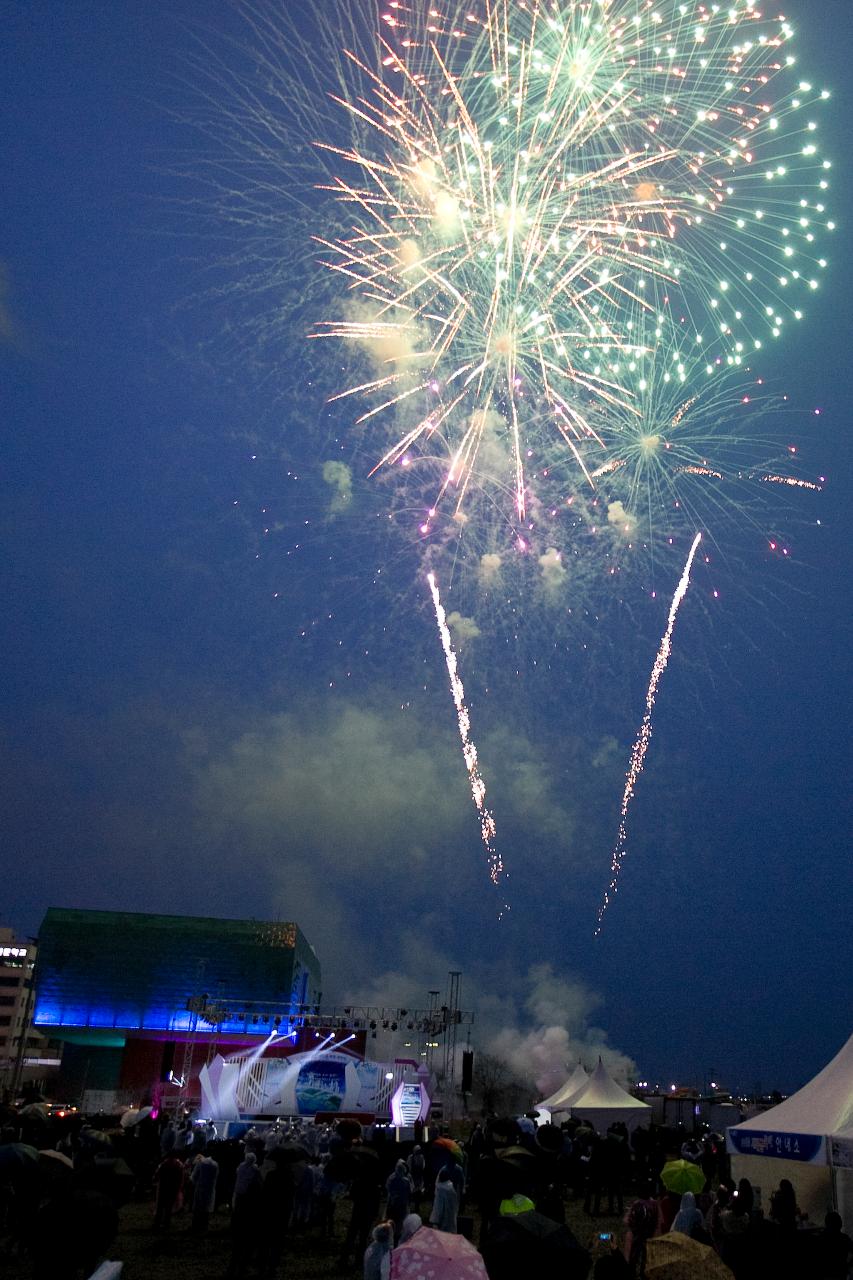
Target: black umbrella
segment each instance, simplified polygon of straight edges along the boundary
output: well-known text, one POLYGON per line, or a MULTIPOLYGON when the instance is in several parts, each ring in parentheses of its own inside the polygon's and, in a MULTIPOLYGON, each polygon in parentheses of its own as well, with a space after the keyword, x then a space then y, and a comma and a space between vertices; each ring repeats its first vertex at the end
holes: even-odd
POLYGON ((591 1264, 590 1254, 581 1247, 568 1227, 559 1224, 532 1209, 528 1212, 500 1218, 490 1231, 481 1249, 490 1280, 517 1280, 518 1276, 531 1274, 558 1275, 564 1280, 585 1280, 591 1264))
POLYGON ((529 1193, 535 1180, 535 1168, 527 1162, 500 1157, 483 1157, 478 1164, 478 1183, 485 1200, 499 1201, 516 1193, 529 1193))
POLYGON ((518 1146, 511 1146, 501 1149, 497 1152, 498 1158, 505 1160, 510 1160, 524 1168, 532 1167, 536 1162, 538 1157, 538 1153, 524 1147, 518 1146))
POLYGON ((549 1154, 558 1154, 562 1152, 564 1145, 564 1136, 561 1130, 552 1124, 545 1124, 538 1127, 536 1135, 537 1146, 549 1154))
POLYGON ((39 1165, 39 1153, 35 1148, 27 1144, 17 1142, 0 1145, 0 1180, 13 1180, 22 1174, 31 1174, 37 1172, 39 1165))

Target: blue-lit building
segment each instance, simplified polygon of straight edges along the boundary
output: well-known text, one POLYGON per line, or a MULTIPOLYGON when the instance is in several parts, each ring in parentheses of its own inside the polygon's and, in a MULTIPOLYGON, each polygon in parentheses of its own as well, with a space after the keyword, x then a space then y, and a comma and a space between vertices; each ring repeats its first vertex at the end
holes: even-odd
POLYGON ((283 1020, 320 1001, 320 965, 315 953, 296 924, 289 923, 50 908, 39 931, 34 1027, 65 1043, 63 1075, 68 1096, 89 1089, 140 1090, 142 1078, 167 1080, 190 1037, 204 1055, 211 1039, 245 1045, 268 1035, 276 1019, 283 1020), (227 1011, 214 1027, 191 1010, 201 1005, 227 1011))

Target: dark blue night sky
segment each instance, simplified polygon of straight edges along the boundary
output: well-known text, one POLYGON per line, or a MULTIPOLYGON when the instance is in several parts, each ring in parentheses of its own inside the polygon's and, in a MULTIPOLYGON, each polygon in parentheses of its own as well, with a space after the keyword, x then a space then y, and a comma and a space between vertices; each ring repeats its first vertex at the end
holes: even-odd
MULTIPOLYGON (((684 608, 631 823, 631 850, 603 938, 592 941, 595 910, 607 874, 624 770, 665 611, 591 623, 583 642, 554 636, 549 618, 499 619, 459 656, 514 895, 511 919, 499 926, 471 811, 440 648, 412 557, 378 532, 375 501, 363 523, 317 519, 318 472, 347 424, 322 406, 327 388, 304 352, 307 323, 282 280, 281 301, 219 289, 238 272, 215 265, 223 241, 192 177, 198 103, 193 69, 201 16, 213 47, 245 30, 225 0, 77 0, 72 4, 4 3, 2 296, 1 304, 3 699, 0 717, 6 886, 0 920, 34 934, 48 905, 297 919, 323 962, 325 996, 387 995, 392 1002, 443 984, 450 966, 464 970, 467 998, 492 1029, 536 1029, 560 1020, 538 997, 548 965, 575 1003, 565 1014, 571 1044, 608 1042, 633 1059, 644 1077, 700 1080, 712 1070, 733 1085, 797 1086, 828 1060, 851 1032, 850 710, 851 296, 849 125, 853 115, 853 8, 844 0, 789 0, 803 66, 835 93, 824 144, 837 161, 832 196, 839 224, 828 279, 797 342, 775 348, 761 371, 803 410, 790 429, 810 470, 829 477, 824 493, 782 503, 772 517, 791 547, 790 564, 772 556, 749 522, 710 569, 701 566, 684 608), (278 306, 277 322, 261 343, 252 320, 278 306)), ((665 571, 659 587, 670 594, 678 574, 665 571)))

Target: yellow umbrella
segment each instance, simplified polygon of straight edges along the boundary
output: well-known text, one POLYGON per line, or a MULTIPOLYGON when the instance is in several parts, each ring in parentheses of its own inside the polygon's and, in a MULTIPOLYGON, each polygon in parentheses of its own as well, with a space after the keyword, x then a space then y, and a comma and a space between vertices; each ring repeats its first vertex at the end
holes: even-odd
POLYGON ((687 1191, 695 1193, 701 1192, 705 1184, 706 1178, 701 1168, 692 1162, 682 1159, 666 1163, 661 1172, 661 1181, 666 1189, 678 1194, 682 1194, 687 1191))
POLYGON ((650 1239, 647 1244, 645 1275, 647 1280, 734 1280, 733 1273, 721 1260, 714 1250, 679 1232, 672 1232, 663 1236, 650 1239))

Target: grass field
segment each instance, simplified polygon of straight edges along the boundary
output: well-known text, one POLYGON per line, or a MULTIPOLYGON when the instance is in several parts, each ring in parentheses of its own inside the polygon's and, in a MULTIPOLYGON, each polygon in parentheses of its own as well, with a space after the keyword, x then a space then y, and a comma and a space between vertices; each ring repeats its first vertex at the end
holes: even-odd
MULTIPOLYGON (((224 1207, 214 1215, 207 1235, 200 1238, 191 1234, 188 1214, 175 1218, 169 1233, 154 1233, 151 1204, 130 1203, 121 1210, 119 1233, 108 1257, 124 1262, 123 1280, 224 1280, 230 1257, 229 1213, 224 1207)), ((315 1227, 288 1237, 282 1263, 277 1274, 280 1280, 328 1280, 339 1277, 360 1277, 361 1269, 342 1270, 338 1262, 349 1207, 345 1201, 339 1206, 335 1238, 320 1238, 315 1227)), ((620 1233, 620 1218, 603 1216, 593 1219, 583 1213, 580 1203, 570 1202, 567 1206, 567 1222, 581 1243, 586 1245, 601 1232, 620 1233)), ((6 1280, 31 1280, 31 1269, 26 1261, 0 1253, 0 1272, 6 1280)), ((479 1222, 475 1215, 475 1241, 479 1231, 479 1222)))

